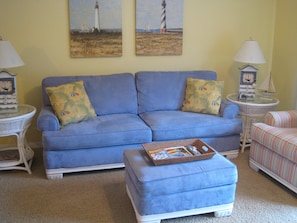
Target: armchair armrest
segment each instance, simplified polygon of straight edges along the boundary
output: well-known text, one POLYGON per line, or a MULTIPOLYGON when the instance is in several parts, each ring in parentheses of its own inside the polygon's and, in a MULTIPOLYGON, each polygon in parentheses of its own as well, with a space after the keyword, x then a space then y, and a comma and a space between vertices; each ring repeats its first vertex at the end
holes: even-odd
POLYGON ((271 126, 285 128, 296 128, 297 126, 297 110, 292 110, 288 111, 275 111, 267 112, 264 117, 263 122, 271 126))
POLYGON ((50 106, 44 106, 42 107, 37 119, 37 126, 38 130, 43 131, 56 131, 60 129, 60 124, 58 119, 53 110, 50 106))
POLYGON ((221 102, 220 110, 219 112, 220 116, 224 117, 225 118, 232 119, 236 117, 239 113, 239 109, 238 105, 235 104, 227 100, 223 99, 221 102))

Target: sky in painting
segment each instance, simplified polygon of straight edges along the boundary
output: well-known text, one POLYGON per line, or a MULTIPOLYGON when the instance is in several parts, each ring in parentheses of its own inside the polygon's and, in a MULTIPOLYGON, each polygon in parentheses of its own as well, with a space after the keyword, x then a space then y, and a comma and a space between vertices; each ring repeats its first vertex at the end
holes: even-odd
MULTIPOLYGON (((161 7, 162 0, 136 0, 136 29, 160 29, 161 19, 161 15, 162 5, 161 7)), ((183 28, 183 0, 166 0, 166 22, 167 28, 183 28)))
MULTIPOLYGON (((81 29, 84 27, 93 28, 95 23, 95 8, 96 0, 69 0, 70 25, 70 29, 81 29)), ((99 6, 100 28, 103 29, 122 29, 122 8, 121 4, 122 0, 98 0, 99 6)))

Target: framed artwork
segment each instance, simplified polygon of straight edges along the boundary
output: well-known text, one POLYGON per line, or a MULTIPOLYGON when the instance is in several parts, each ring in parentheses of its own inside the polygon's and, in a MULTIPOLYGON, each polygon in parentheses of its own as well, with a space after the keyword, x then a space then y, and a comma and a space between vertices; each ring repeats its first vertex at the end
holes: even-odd
POLYGON ((183 38, 183 0, 136 0, 136 55, 180 55, 182 54, 183 38))
POLYGON ((121 56, 122 54, 122 0, 69 0, 70 34, 70 51, 71 57, 90 57, 121 56))

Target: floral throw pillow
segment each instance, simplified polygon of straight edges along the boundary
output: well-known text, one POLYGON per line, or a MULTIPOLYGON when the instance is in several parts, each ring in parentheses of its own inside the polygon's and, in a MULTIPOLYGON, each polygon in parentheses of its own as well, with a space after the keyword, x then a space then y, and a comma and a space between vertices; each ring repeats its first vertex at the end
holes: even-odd
POLYGON ((222 92, 224 87, 224 81, 207 80, 188 78, 186 85, 186 93, 184 101, 182 108, 182 111, 187 111, 192 112, 212 114, 216 115, 218 114, 221 103, 222 92))
POLYGON ((91 118, 96 116, 94 109, 91 104, 88 96, 85 90, 84 86, 83 81, 79 81, 52 87, 47 87, 46 90, 50 100, 50 102, 60 122, 61 126, 67 125, 71 123, 74 123, 91 118))

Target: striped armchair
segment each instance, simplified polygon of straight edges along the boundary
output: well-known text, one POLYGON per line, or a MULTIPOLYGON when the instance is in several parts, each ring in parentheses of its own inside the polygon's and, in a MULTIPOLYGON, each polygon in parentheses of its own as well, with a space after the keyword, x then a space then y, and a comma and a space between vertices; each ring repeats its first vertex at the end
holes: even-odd
POLYGON ((260 169, 296 193, 297 193, 297 110, 290 111, 275 111, 266 113, 264 117, 263 123, 253 123, 251 131, 251 137, 252 141, 250 151, 250 156, 249 161, 250 167, 256 171, 260 169))

